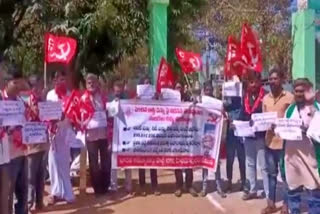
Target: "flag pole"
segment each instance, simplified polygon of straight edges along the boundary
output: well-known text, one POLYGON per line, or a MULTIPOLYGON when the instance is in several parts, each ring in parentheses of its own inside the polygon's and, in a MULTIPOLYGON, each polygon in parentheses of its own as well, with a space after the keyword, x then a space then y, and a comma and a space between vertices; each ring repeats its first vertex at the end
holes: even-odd
POLYGON ((186 80, 189 90, 191 90, 191 85, 186 74, 184 72, 184 76, 186 80))
POLYGON ((47 89, 47 63, 45 59, 44 66, 44 88, 47 89))

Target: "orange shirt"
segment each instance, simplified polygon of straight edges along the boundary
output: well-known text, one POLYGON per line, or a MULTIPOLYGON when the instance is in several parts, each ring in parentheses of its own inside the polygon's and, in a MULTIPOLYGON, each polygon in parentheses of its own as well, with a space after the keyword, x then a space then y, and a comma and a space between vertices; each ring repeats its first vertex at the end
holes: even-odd
MULTIPOLYGON (((291 93, 286 91, 282 91, 282 92, 278 97, 274 97, 272 93, 271 92, 266 95, 263 99, 263 112, 277 112, 278 114, 278 118, 283 118, 285 115, 286 110, 290 104, 294 101, 294 97, 291 93)), ((273 131, 269 129, 266 133, 266 145, 271 149, 282 149, 283 147, 283 143, 282 139, 275 135, 273 131)))

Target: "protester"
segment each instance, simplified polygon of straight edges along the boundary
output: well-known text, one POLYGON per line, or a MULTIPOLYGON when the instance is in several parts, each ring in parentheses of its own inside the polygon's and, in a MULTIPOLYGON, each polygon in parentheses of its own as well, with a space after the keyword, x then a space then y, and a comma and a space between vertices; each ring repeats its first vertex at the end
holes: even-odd
MULTIPOLYGON (((249 200, 254 199, 258 197, 257 192, 257 163, 261 170, 263 181, 264 191, 267 197, 269 193, 267 169, 265 157, 265 132, 256 132, 254 137, 245 137, 244 142, 245 151, 246 159, 246 177, 249 182, 249 191, 244 194, 242 198, 244 200, 249 200)), ((253 113, 262 113, 262 103, 265 92, 261 84, 260 74, 254 71, 248 71, 248 76, 247 89, 245 93, 243 109, 241 119, 245 121, 251 121, 251 117, 253 113)))
MULTIPOLYGON (((28 175, 27 160, 26 156, 27 152, 26 147, 22 141, 22 128, 17 126, 14 127, 7 127, 9 140, 10 156, 11 160, 8 166, 9 174, 9 178, 11 182, 9 196, 8 194, 9 210, 9 214, 13 213, 13 197, 15 193, 16 203, 14 206, 15 214, 28 214, 28 175)), ((11 100, 18 101, 23 103, 22 99, 19 95, 20 91, 23 90, 22 86, 24 86, 24 81, 22 73, 17 67, 13 67, 9 72, 6 80, 6 84, 5 89, 1 91, 1 95, 3 100, 11 100)))
MULTIPOLYGON (((43 199, 44 193, 45 176, 45 172, 47 164, 47 159, 48 151, 50 146, 48 141, 37 144, 33 144, 28 146, 28 199, 29 209, 32 209, 35 204, 35 210, 42 210, 44 207, 43 199)), ((28 121, 36 122, 40 121, 39 117, 38 102, 44 101, 43 92, 43 82, 40 78, 36 76, 32 76, 32 78, 29 78, 29 82, 31 89, 28 100, 28 112, 27 117, 28 121)))
MULTIPOLYGON (((106 178, 110 177, 110 168, 108 165, 108 152, 107 129, 104 127, 98 127, 100 128, 86 129, 86 143, 88 151, 89 157, 89 167, 92 184, 95 194, 98 195, 107 193, 110 184, 110 180, 106 178)), ((91 106, 92 106, 95 112, 101 112, 106 115, 106 98, 100 91, 98 79, 96 75, 92 74, 88 74, 86 78, 86 87, 87 89, 82 97, 82 101, 91 106)))
MULTIPOLYGON (((199 195, 193 187, 193 169, 176 169, 175 171, 176 185, 176 189, 175 193, 174 193, 176 197, 181 197, 183 192, 182 190, 183 188, 183 170, 185 173, 185 182, 187 191, 194 197, 196 197, 199 195)), ((175 86, 175 90, 179 91, 181 94, 181 98, 182 102, 186 102, 190 101, 190 96, 188 96, 188 92, 184 91, 184 89, 185 89, 181 83, 177 82, 175 86)))
MULTIPOLYGON (((215 180, 216 184, 217 192, 220 196, 220 197, 225 198, 227 197, 222 187, 222 182, 220 168, 220 162, 218 161, 217 165, 218 163, 217 169, 215 173, 215 180)), ((202 186, 202 190, 200 194, 201 197, 205 197, 207 195, 208 187, 208 169, 203 169, 203 177, 202 186)), ((213 87, 211 82, 209 81, 207 82, 205 82, 204 85, 203 94, 206 96, 213 97, 213 87)))
MULTIPOLYGON (((0 143, 1 147, 0 152, 1 159, 0 160, 0 207, 0 213, 3 214, 9 214, 9 192, 11 184, 11 180, 9 177, 9 168, 10 156, 8 155, 9 151, 9 148, 8 135, 5 129, 5 127, 0 127, 0 143)), ((3 76, 2 70, 0 70, 0 77, 1 81, 4 77, 3 76)), ((0 93, 0 101, 4 100, 3 93, 0 93)))
MULTIPOLYGON (((110 102, 114 100, 119 100, 128 98, 126 94, 124 92, 124 86, 122 81, 118 80, 113 83, 113 91, 111 95, 109 96, 108 101, 110 102)), ((133 194, 132 190, 132 173, 131 169, 125 169, 125 188, 128 194, 133 194)), ((118 190, 118 186, 117 169, 112 169, 111 172, 111 180, 110 187, 111 191, 115 192, 118 190)), ((108 119, 108 138, 112 143, 113 129, 113 118, 109 118, 111 119, 108 119)), ((110 154, 108 160, 111 165, 111 158, 112 150, 111 146, 112 144, 111 142, 109 150, 110 154)))
MULTIPOLYGON (((158 189, 158 188, 157 169, 150 169, 150 174, 152 190, 155 193, 153 194, 157 196, 161 195, 161 193, 158 189)), ((146 196, 147 194, 145 187, 146 183, 146 179, 145 175, 146 171, 145 169, 140 169, 138 170, 139 176, 140 194, 143 196, 146 196)), ((145 76, 140 82, 140 84, 145 85, 151 85, 151 81, 149 77, 147 76, 145 76)), ((156 95, 152 98, 155 99, 156 99, 156 95)))
POLYGON ((226 102, 224 106, 226 113, 227 111, 228 117, 227 133, 226 142, 226 151, 227 155, 226 162, 226 169, 228 182, 226 191, 227 190, 230 194, 232 191, 233 167, 234 160, 236 155, 237 155, 239 166, 241 185, 240 192, 246 189, 245 159, 245 151, 244 146, 240 138, 235 136, 234 131, 231 126, 232 122, 235 120, 239 120, 241 115, 242 104, 241 97, 226 97, 226 102))
MULTIPOLYGON (((269 186, 269 194, 267 194, 267 207, 261 211, 263 214, 274 213, 277 209, 275 205, 276 197, 276 191, 278 171, 279 162, 283 154, 283 142, 281 138, 275 135, 273 131, 269 130, 266 134, 266 141, 265 154, 267 166, 269 186)), ((284 90, 282 86, 283 82, 283 76, 282 72, 275 67, 270 72, 269 77, 269 81, 271 92, 266 95, 263 100, 263 112, 277 112, 279 118, 284 117, 287 107, 293 102, 293 95, 289 92, 284 90)), ((287 208, 286 197, 286 193, 284 196, 284 204, 282 209, 282 213, 288 213, 287 208)), ((285 179, 282 173, 282 179, 285 183, 285 179)))
MULTIPOLYGON (((73 130, 70 122, 65 117, 61 121, 55 122, 57 121, 51 122, 52 126, 49 133, 51 146, 50 147, 48 158, 49 166, 49 173, 51 185, 51 194, 49 198, 48 203, 50 205, 54 204, 57 200, 64 200, 68 203, 73 203, 75 199, 72 188, 70 174, 70 148, 68 136, 72 136, 73 130)), ((57 72, 55 79, 55 88, 47 94, 47 101, 57 102, 58 101, 63 101, 68 94, 70 94, 67 89, 66 80, 66 76, 64 72, 57 72)))
POLYGON ((319 143, 314 140, 307 137, 306 132, 313 117, 316 111, 320 110, 319 104, 315 101, 313 97, 308 98, 306 92, 313 87, 312 83, 306 78, 299 78, 294 83, 294 103, 287 108, 285 115, 286 118, 295 119, 302 119, 302 140, 286 140, 284 147, 284 166, 286 179, 288 186, 288 204, 290 213, 295 214, 301 213, 301 196, 304 191, 307 191, 308 205, 308 214, 316 214, 320 213, 320 186, 319 163, 319 152, 320 150, 319 143))

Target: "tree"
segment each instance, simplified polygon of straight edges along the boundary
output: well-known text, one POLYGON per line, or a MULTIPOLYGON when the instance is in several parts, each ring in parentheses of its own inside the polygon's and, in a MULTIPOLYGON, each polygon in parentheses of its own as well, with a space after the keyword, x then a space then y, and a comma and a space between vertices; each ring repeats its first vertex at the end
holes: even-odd
MULTIPOLYGON (((14 1, 6 0, 0 0, 1 15, 0 16, 0 33, 0 52, 5 57, 21 65, 25 73, 34 72, 42 70, 43 58, 43 35, 47 31, 70 36, 77 38, 79 46, 79 51, 76 62, 76 70, 95 72, 99 74, 106 71, 110 71, 125 57, 133 56, 139 48, 147 43, 149 22, 148 15, 148 0, 128 0, 124 1, 114 0, 19 0, 14 1)), ((187 41, 190 34, 186 21, 191 21, 200 10, 201 6, 200 2, 204 3, 206 0, 187 0, 183 1, 177 0, 171 0, 169 10, 169 30, 170 28, 169 40, 174 48, 177 41, 187 41)))
MULTIPOLYGON (((291 13, 290 8, 289 10, 291 0, 210 0, 210 7, 207 7, 206 16, 205 15, 199 23, 205 26, 216 36, 221 40, 226 41, 228 35, 233 35, 239 38, 241 31, 241 26, 245 21, 249 22, 258 33, 262 43, 262 47, 265 70, 270 66, 275 65, 279 66, 284 71, 290 72, 291 68, 291 56, 292 48, 290 27, 291 23, 290 17, 291 13)), ((220 51, 221 56, 225 55, 225 51, 220 51)))

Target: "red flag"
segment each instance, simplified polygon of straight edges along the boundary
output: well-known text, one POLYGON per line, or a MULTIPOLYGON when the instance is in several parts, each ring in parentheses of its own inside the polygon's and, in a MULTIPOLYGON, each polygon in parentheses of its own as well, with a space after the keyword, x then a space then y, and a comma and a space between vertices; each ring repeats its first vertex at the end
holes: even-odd
POLYGON ((263 70, 261 49, 259 41, 257 37, 254 33, 250 26, 246 23, 242 26, 241 43, 242 58, 246 63, 248 68, 249 68, 258 72, 260 72, 263 70))
POLYGON ((224 72, 225 76, 230 77, 234 75, 242 76, 243 68, 247 66, 246 65, 244 61, 242 59, 242 55, 240 43, 232 36, 229 36, 228 38, 227 51, 226 55, 225 60, 224 72))
POLYGON ((65 106, 65 114, 67 118, 69 118, 76 128, 82 131, 84 131, 86 127, 86 126, 92 117, 94 112, 94 110, 92 106, 87 104, 83 99, 82 100, 81 93, 77 90, 73 90, 65 106))
POLYGON ((173 72, 170 66, 165 59, 165 58, 162 57, 160 63, 158 71, 157 86, 157 92, 161 93, 161 88, 172 88, 174 85, 174 77, 173 72))
POLYGON ((70 37, 64 37, 56 36, 52 34, 46 32, 45 37, 45 61, 48 63, 55 62, 59 62, 68 64, 74 56, 76 52, 77 45, 77 41, 74 39, 70 37))
POLYGON ((190 73, 200 71, 202 64, 202 62, 200 54, 185 51, 179 48, 176 48, 175 53, 176 51, 176 56, 183 72, 187 74, 190 73))

